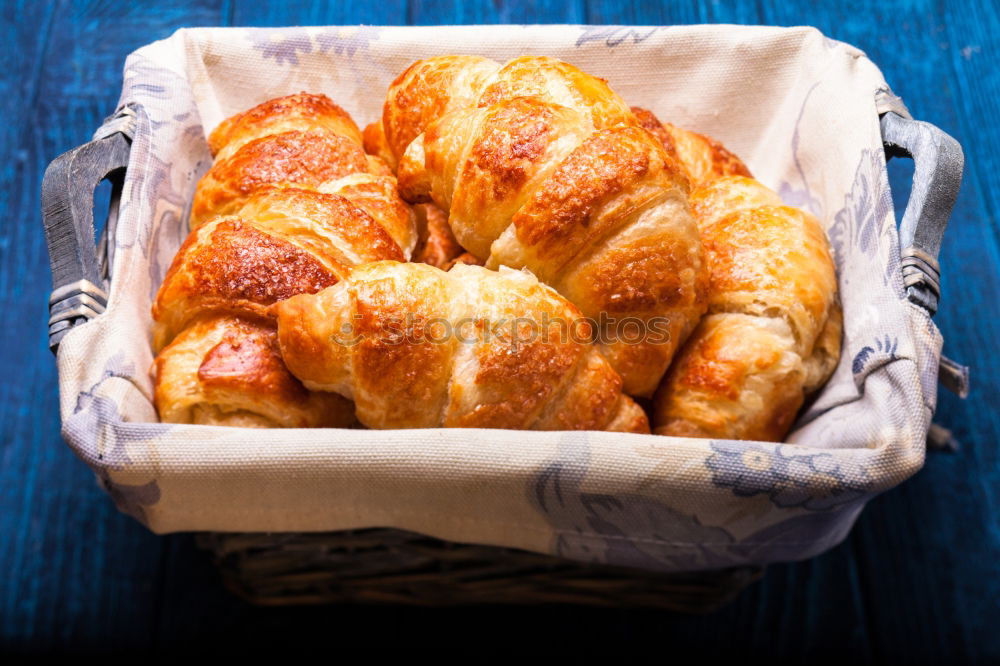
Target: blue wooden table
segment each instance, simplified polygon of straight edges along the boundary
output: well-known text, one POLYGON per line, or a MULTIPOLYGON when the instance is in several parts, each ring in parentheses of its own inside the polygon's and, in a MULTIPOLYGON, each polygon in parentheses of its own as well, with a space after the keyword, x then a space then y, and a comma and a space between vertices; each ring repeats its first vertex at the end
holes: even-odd
MULTIPOLYGON (((333 658, 343 646, 462 647, 483 653, 508 644, 545 645, 560 651, 591 650, 595 644, 655 649, 665 657, 696 651, 704 660, 714 656, 803 658, 807 655, 845 662, 1000 661, 1000 361, 1000 303, 995 293, 1000 267, 1000 8, 995 0, 959 4, 923 1, 845 2, 823 8, 775 0, 665 3, 630 0, 487 2, 396 0, 327 4, 312 0, 287 0, 271 5, 223 0, 151 2, 3 2, 0 91, 0 310, 5 316, 0 332, 0 653, 184 651, 196 645, 224 654, 278 648, 318 648, 333 658), (937 421, 953 431, 962 444, 957 453, 931 453, 921 474, 872 502, 845 543, 810 562, 776 566, 731 605, 713 615, 690 617, 656 612, 487 608, 438 611, 347 607, 264 609, 248 606, 225 593, 212 566, 187 535, 158 538, 114 509, 87 469, 60 440, 56 376, 45 338, 49 273, 39 218, 41 173, 51 158, 87 140, 117 101, 126 54, 183 26, 239 25, 505 23, 713 23, 808 24, 866 51, 917 117, 937 124, 964 144, 967 160, 965 179, 942 253, 944 299, 936 319, 946 337, 945 354, 973 365, 973 393, 966 402, 942 392, 937 421)), ((898 212, 904 202, 912 167, 903 162, 890 167, 898 212)))

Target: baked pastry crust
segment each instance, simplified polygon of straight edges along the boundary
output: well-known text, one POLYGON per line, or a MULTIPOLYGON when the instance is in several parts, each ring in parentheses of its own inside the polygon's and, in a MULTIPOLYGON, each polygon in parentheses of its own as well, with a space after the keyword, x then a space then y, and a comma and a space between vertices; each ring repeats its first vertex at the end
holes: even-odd
POLYGON ((312 293, 336 283, 355 264, 371 261, 408 259, 417 241, 415 215, 399 196, 392 172, 382 159, 364 154, 361 133, 345 111, 324 96, 303 93, 269 101, 223 122, 208 139, 217 161, 199 183, 192 208, 192 231, 171 264, 154 302, 155 401, 162 420, 249 426, 259 425, 293 427, 346 426, 354 423, 353 408, 343 397, 310 392, 288 372, 277 351, 273 321, 268 321, 269 307, 278 301, 300 293, 312 293))
POLYGON ((817 219, 805 211, 781 205, 780 197, 756 181, 742 176, 723 176, 692 192, 691 200, 701 232, 710 271, 709 312, 687 342, 654 398, 654 432, 666 435, 781 441, 787 433, 807 394, 817 389, 829 378, 839 358, 842 321, 834 266, 825 235, 817 219))
POLYGON ((665 150, 682 164, 692 187, 697 188, 723 176, 732 175, 753 177, 748 168, 738 157, 713 138, 666 123, 662 123, 651 111, 638 107, 631 108, 642 127, 656 136, 664 146, 665 150))
POLYGON ((245 144, 230 157, 216 161, 197 186, 191 213, 191 228, 195 230, 213 216, 233 214, 256 192, 265 188, 294 186, 303 189, 316 189, 326 183, 357 173, 366 173, 368 162, 361 144, 321 128, 303 131, 291 131, 252 140, 245 144))
POLYGON ((636 396, 652 394, 676 351, 705 310, 706 275, 699 235, 687 205, 688 179, 680 166, 655 137, 643 129, 623 100, 604 81, 556 59, 528 56, 502 64, 476 57, 450 56, 418 61, 391 85, 381 117, 387 146, 397 160, 400 191, 409 202, 431 201, 448 213, 450 226, 460 244, 489 267, 528 268, 600 324, 597 331, 602 351, 623 378, 626 392, 636 396), (646 337, 624 341, 619 333, 624 320, 637 320, 646 337), (662 324, 668 335, 649 335, 662 324))
POLYGON ((260 190, 289 187, 339 194, 365 209, 383 225, 408 257, 417 243, 416 221, 411 210, 398 195, 392 169, 381 157, 364 153, 362 133, 347 113, 325 96, 302 93, 269 101, 223 122, 209 136, 209 146, 217 158, 197 186, 190 215, 191 229, 196 229, 214 216, 235 214, 260 190))
POLYGON ((249 427, 343 427, 353 422, 353 405, 341 396, 308 390, 288 371, 279 354, 274 323, 225 315, 211 315, 194 321, 156 358, 153 369, 156 403, 162 422, 249 427))
POLYGON ((461 264, 447 272, 419 263, 378 262, 355 267, 345 280, 316 294, 292 297, 275 305, 281 351, 290 370, 311 389, 333 391, 354 400, 359 421, 371 428, 469 427, 556 430, 579 429, 648 432, 648 422, 642 409, 621 392, 621 379, 589 340, 588 325, 577 308, 528 273, 504 268, 499 272, 461 264), (580 327, 578 338, 570 334, 574 326, 580 327))
POLYGON ((653 399, 653 426, 656 434, 681 436, 782 441, 806 397, 829 379, 839 359, 842 323, 835 270, 825 233, 818 220, 807 212, 785 206, 778 195, 754 179, 745 165, 716 140, 660 121, 650 111, 632 107, 641 124, 677 156, 692 185, 689 202, 701 235, 709 271, 708 312, 680 352, 653 399))
POLYGON ((246 111, 227 118, 210 133, 208 142, 211 153, 218 160, 225 160, 247 143, 253 140, 290 131, 306 131, 319 128, 325 129, 336 135, 343 136, 360 145, 362 141, 362 134, 348 113, 326 96, 302 92, 268 100, 246 111))
POLYGON ((216 217, 190 234, 177 253, 158 292, 153 308, 155 350, 161 349, 193 319, 211 311, 265 316, 269 305, 299 293, 312 293, 335 283, 347 273, 349 266, 367 261, 404 258, 403 253, 390 235, 366 210, 340 195, 286 188, 263 190, 249 200, 235 215, 216 217))

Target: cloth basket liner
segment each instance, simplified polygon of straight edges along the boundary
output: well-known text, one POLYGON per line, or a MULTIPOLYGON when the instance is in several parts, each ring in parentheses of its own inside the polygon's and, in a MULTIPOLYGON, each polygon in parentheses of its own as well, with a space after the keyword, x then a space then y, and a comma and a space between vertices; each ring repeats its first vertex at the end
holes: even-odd
POLYGON ((924 462, 926 433, 935 406, 941 335, 925 311, 904 299, 897 233, 877 115, 890 109, 906 115, 877 68, 861 51, 810 29, 721 26, 642 27, 524 26, 389 28, 363 26, 272 29, 186 29, 134 52, 126 61, 119 111, 128 108, 133 141, 113 243, 108 311, 67 334, 58 351, 63 436, 91 467, 120 508, 160 534, 177 531, 322 531, 372 527, 396 527, 448 540, 519 548, 582 560, 658 570, 694 570, 802 559, 829 549, 844 538, 866 501, 916 472, 924 462), (160 424, 152 403, 150 302, 188 229, 187 218, 195 184, 211 163, 205 136, 224 118, 270 98, 301 91, 326 93, 363 125, 379 117, 386 87, 414 59, 447 53, 484 55, 502 61, 523 54, 551 55, 604 78, 630 103, 651 109, 664 119, 718 138, 745 160, 755 175, 790 204, 813 212, 824 224, 835 257, 845 321, 842 355, 832 379, 804 411, 784 444, 592 432, 534 432, 462 429, 402 430, 252 429, 160 424))

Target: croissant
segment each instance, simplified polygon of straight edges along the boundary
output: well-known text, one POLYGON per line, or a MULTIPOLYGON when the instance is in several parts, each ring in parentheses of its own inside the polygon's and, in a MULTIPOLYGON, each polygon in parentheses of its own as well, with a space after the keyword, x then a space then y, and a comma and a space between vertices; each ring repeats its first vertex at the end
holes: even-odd
POLYGON ((627 394, 644 396, 653 393, 678 347, 696 325, 705 308, 707 278, 698 231, 687 206, 688 182, 682 169, 655 137, 641 127, 629 108, 606 83, 556 59, 533 57, 518 58, 503 65, 473 56, 452 56, 419 61, 406 70, 389 88, 380 128, 371 129, 372 143, 396 158, 400 192, 410 202, 432 201, 448 214, 449 224, 460 244, 490 267, 527 268, 595 320, 594 334, 602 352, 622 377, 627 394))
MULTIPOLYGON (((427 263, 446 270, 456 263, 482 264, 482 262, 461 247, 447 223, 447 216, 436 206, 430 203, 413 205, 417 218, 418 239, 411 258, 415 262, 427 263)), ((397 161, 386 141, 381 122, 377 121, 366 126, 363 131, 363 143, 366 153, 377 157, 387 164, 394 172, 397 166, 397 161)))
POLYGON ((749 170, 737 156, 728 150, 720 143, 710 137, 677 127, 669 123, 662 123, 651 111, 638 107, 631 107, 632 111, 641 126, 652 133, 664 146, 665 150, 679 161, 687 176, 692 187, 700 187, 721 176, 731 175, 752 176, 749 170))
POLYGON ((340 396, 310 392, 286 368, 277 352, 275 324, 268 318, 270 305, 296 294, 316 292, 339 281, 354 264, 387 259, 406 260, 417 240, 415 219, 409 206, 399 198, 387 165, 363 153, 360 132, 346 113, 327 98, 303 93, 267 102, 223 122, 208 138, 217 160, 199 184, 193 205, 192 231, 175 256, 153 304, 154 350, 159 352, 153 367, 156 405, 162 420, 225 425, 344 426, 354 422, 352 405, 340 396))
POLYGON ((660 122, 652 112, 634 106, 632 110, 642 125, 676 153, 693 186, 690 201, 702 238, 711 275, 708 313, 682 349, 653 400, 654 431, 658 434, 739 439, 782 440, 806 397, 828 379, 838 361, 842 323, 835 274, 826 238, 818 221, 806 212, 783 206, 779 196, 752 178, 746 166, 715 139, 660 122))
POLYGON ((353 423, 353 406, 339 395, 307 390, 288 370, 280 357, 275 329, 272 323, 225 315, 211 315, 199 319, 181 333, 154 361, 155 399, 162 422, 189 423, 250 427, 341 427, 353 423))
POLYGON ((289 188, 258 191, 235 215, 217 216, 192 232, 179 249, 162 283, 153 306, 154 330, 154 349, 160 349, 193 320, 208 311, 234 312, 263 317, 273 303, 299 293, 314 292, 334 284, 346 275, 351 265, 385 259, 404 260, 404 254, 387 230, 361 206, 342 196, 289 188))
POLYGON ((731 175, 718 178, 693 191, 690 202, 701 231, 710 273, 708 313, 683 347, 653 400, 654 433, 665 435, 779 441, 786 435, 805 397, 828 379, 839 357, 842 315, 837 296, 836 276, 826 237, 817 219, 803 210, 784 206, 777 195, 752 178, 731 175))
POLYGON ((583 429, 648 432, 647 416, 638 405, 621 392, 621 379, 590 341, 589 325, 577 308, 528 273, 504 268, 497 272, 477 266, 457 265, 446 273, 427 264, 387 262, 358 265, 341 283, 314 294, 296 296, 275 305, 280 349, 288 368, 310 389, 336 392, 355 401, 357 418, 370 428, 470 427, 550 430, 583 429))
POLYGON ((257 191, 278 187, 293 187, 343 195, 363 207, 384 225, 408 257, 417 241, 412 212, 398 197, 392 172, 382 159, 364 152, 361 133, 345 111, 324 96, 302 93, 270 101, 223 122, 209 137, 209 146, 218 157, 197 185, 190 218, 192 229, 196 229, 213 216, 235 214, 257 191))
POLYGON ((253 140, 290 131, 305 131, 320 128, 328 129, 332 134, 342 136, 358 145, 363 143, 362 134, 348 113, 325 95, 309 94, 305 92, 268 100, 247 111, 231 116, 218 125, 208 137, 209 149, 218 162, 231 156, 240 148, 253 140))
POLYGON ((388 144, 381 121, 380 120, 367 125, 362 132, 363 137, 362 144, 366 153, 379 158, 395 173, 397 166, 397 159, 388 144))

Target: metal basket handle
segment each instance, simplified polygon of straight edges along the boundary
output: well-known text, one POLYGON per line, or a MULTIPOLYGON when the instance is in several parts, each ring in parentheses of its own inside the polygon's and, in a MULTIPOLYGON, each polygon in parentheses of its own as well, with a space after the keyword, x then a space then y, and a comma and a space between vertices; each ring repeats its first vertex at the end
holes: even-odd
POLYGON ((914 159, 914 174, 912 188, 899 230, 902 272, 908 299, 924 308, 932 315, 936 312, 940 297, 940 268, 937 261, 944 233, 959 191, 964 164, 963 152, 958 142, 935 126, 925 122, 905 118, 895 112, 887 112, 881 118, 881 131, 887 158, 905 156, 914 159))
MULTIPOLYGON (((882 115, 880 122, 883 141, 887 158, 905 156, 914 159, 913 185, 899 229, 902 273, 908 300, 924 308, 931 315, 936 313, 941 294, 938 258, 944 233, 959 191, 964 165, 964 156, 960 144, 953 138, 935 126, 925 122, 909 119, 891 111, 882 115)), ((939 364, 939 382, 961 398, 968 397, 969 388, 969 368, 942 355, 939 364)), ((955 451, 958 445, 949 430, 932 424, 928 437, 928 448, 955 451)))
POLYGON ((53 279, 53 291, 50 297, 49 347, 55 353, 62 338, 71 328, 102 313, 107 305, 106 287, 108 250, 113 238, 112 220, 101 239, 101 252, 94 242, 94 213, 93 198, 96 187, 106 179, 112 182, 112 212, 120 195, 131 146, 130 125, 120 123, 132 113, 127 109, 107 122, 94 140, 65 153, 51 162, 45 172, 42 185, 42 214, 53 279))

